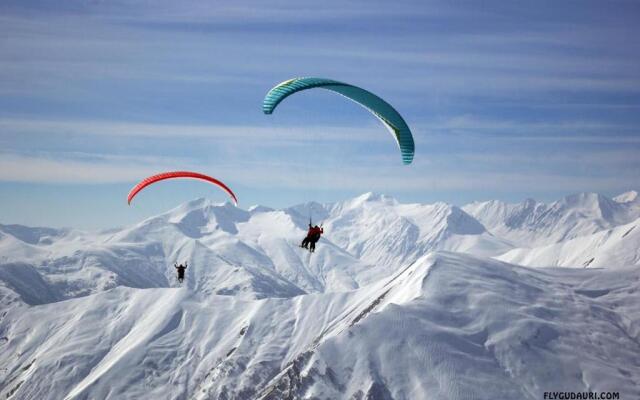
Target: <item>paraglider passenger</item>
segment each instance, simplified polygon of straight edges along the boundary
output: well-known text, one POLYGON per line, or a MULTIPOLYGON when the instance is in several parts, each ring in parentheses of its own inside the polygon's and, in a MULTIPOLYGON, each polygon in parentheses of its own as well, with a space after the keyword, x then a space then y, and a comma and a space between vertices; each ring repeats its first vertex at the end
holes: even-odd
POLYGON ((309 228, 306 236, 303 240, 300 246, 301 247, 307 249, 312 236, 314 231, 313 228, 313 227, 310 222, 308 226, 309 228))
POLYGON ((310 252, 314 252, 315 250, 315 245, 319 240, 321 236, 324 232, 322 227, 318 227, 316 224, 314 227, 310 229, 311 235, 309 235, 310 237, 310 242, 311 246, 310 248, 310 252))
POLYGON ((174 263, 174 266, 177 271, 178 277, 178 282, 181 283, 183 282, 184 278, 184 274, 187 267, 187 263, 186 261, 184 265, 180 264, 181 265, 177 265, 177 263, 174 263))

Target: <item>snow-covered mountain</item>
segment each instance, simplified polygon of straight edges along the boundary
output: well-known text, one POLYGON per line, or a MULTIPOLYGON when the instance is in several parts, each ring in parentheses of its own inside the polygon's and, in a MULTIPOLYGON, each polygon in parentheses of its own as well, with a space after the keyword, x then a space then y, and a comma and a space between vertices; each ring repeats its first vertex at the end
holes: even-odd
POLYGON ((545 391, 619 391, 622 399, 640 397, 640 303, 634 295, 639 289, 640 218, 633 196, 626 194, 613 200, 597 194, 574 195, 548 205, 530 200, 513 205, 493 201, 458 207, 446 204, 402 204, 388 196, 368 193, 353 199, 329 204, 309 203, 278 210, 259 205, 246 210, 200 198, 129 227, 97 232, 0 225, 0 397, 14 399, 170 398, 175 399, 397 399, 542 398, 545 391), (314 255, 298 247, 311 216, 326 229, 314 255), (189 261, 184 285, 175 283, 173 263, 189 261), (568 269, 538 269, 514 265, 579 267, 568 269))
MULTIPOLYGON (((640 217, 640 207, 636 207, 634 201, 627 202, 615 201, 597 193, 582 193, 568 196, 550 204, 541 203, 529 198, 522 203, 510 204, 499 201, 475 202, 461 208, 482 223, 489 231, 499 237, 507 239, 519 247, 534 247, 556 243, 629 223, 640 217)), ((618 197, 618 199, 628 199, 632 197, 629 192, 618 197)))
POLYGON ((633 190, 632 190, 613 197, 613 200, 619 203, 640 203, 640 198, 637 191, 633 190))
POLYGON ((623 399, 640 396, 637 378, 640 374, 638 347, 640 303, 628 293, 639 290, 640 270, 608 271, 534 270, 454 253, 434 253, 419 260, 386 279, 354 291, 246 301, 232 296, 204 296, 187 288, 135 289, 121 287, 91 296, 29 308, 13 307, 4 316, 0 326, 3 337, 1 365, 5 384, 1 395, 16 398, 120 399, 159 398, 219 399, 345 398, 402 399, 539 398, 544 391, 619 391, 623 399))
POLYGON ((545 246, 534 248, 522 248, 514 249, 495 258, 515 264, 537 267, 557 266, 583 268, 616 268, 635 265, 640 265, 640 218, 630 223, 592 234, 545 246))
MULTIPOLYGON (((482 255, 493 255, 500 254, 512 247, 509 243, 490 234, 483 225, 459 208, 445 203, 425 204, 401 204, 391 197, 371 193, 367 193, 351 200, 323 206, 316 204, 295 207, 289 211, 304 215, 303 210, 313 209, 323 221, 330 241, 356 258, 370 264, 367 272, 382 270, 375 278, 379 278, 396 270, 398 266, 414 261, 429 251, 440 250, 467 252, 482 255)), ((307 221, 304 217, 299 220, 305 225, 307 221)), ((363 282, 370 282, 372 278, 366 278, 363 282)))
MULTIPOLYGON (((500 254, 512 248, 504 241, 489 234, 482 225, 459 208, 441 203, 432 205, 402 204, 388 197, 368 193, 351 200, 325 205, 315 203, 305 204, 281 210, 258 206, 246 211, 229 204, 215 204, 205 199, 194 200, 165 213, 123 229, 94 233, 13 226, 0 226, 0 259, 3 263, 18 262, 26 263, 50 285, 56 299, 70 298, 110 289, 120 285, 141 288, 174 286, 172 263, 190 259, 187 283, 190 289, 207 293, 241 295, 245 298, 290 297, 305 293, 351 290, 391 274, 398 266, 415 260, 427 252, 440 249, 490 255, 500 254), (321 241, 314 256, 297 248, 306 232, 310 209, 314 218, 323 222, 327 235, 321 241)), ((17 275, 12 274, 4 281, 10 286, 16 286, 17 275)))

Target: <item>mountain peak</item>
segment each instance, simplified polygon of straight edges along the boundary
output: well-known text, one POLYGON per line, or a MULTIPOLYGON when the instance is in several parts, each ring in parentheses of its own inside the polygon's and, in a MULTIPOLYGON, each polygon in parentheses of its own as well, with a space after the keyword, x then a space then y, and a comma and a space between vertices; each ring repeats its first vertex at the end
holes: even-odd
POLYGON ((374 192, 367 192, 353 199, 353 203, 358 204, 368 202, 377 202, 394 203, 398 202, 392 197, 385 194, 378 193, 374 192))
POLYGON ((230 201, 217 202, 208 198, 201 197, 186 202, 179 205, 173 209, 167 212, 170 214, 180 214, 191 211, 198 210, 202 210, 214 208, 223 209, 237 209, 238 207, 230 201))
POLYGON ((634 190, 631 190, 618 195, 613 198, 613 200, 619 203, 627 203, 634 202, 638 200, 638 192, 634 190))
POLYGON ((208 206, 217 205, 212 200, 202 197, 194 199, 181 204, 173 210, 189 210, 201 208, 204 208, 208 206))
POLYGON ((597 193, 589 192, 581 192, 583 193, 578 193, 567 196, 555 203, 555 204, 567 207, 576 208, 574 207, 593 209, 599 209, 606 206, 610 203, 613 203, 610 199, 604 196, 597 193))
POLYGON ((275 210, 273 208, 261 205, 253 205, 249 207, 247 211, 251 213, 252 214, 266 212, 270 212, 275 210))

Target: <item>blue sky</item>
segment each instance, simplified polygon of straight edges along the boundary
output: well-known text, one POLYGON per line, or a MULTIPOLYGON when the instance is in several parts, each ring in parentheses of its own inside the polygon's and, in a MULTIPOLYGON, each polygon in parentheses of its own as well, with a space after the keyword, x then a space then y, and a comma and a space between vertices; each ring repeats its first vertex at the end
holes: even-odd
POLYGON ((475 200, 498 199, 516 202, 528 197, 549 201, 573 192, 594 191, 610 195, 640 187, 640 3, 633 1, 508 1, 324 2, 320 5, 290 1, 253 2, 127 1, 108 2, 4 1, 0 10, 0 223, 101 228, 129 224, 199 196, 225 201, 224 193, 199 182, 165 182, 140 194, 129 208, 125 196, 138 179, 161 171, 185 169, 214 175, 236 190, 241 206, 260 204, 280 207, 310 200, 337 201, 368 191, 383 192, 404 201, 465 203, 475 200), (412 128, 417 147, 414 164, 403 166, 395 143, 383 126, 363 109, 333 93, 320 90, 302 92, 284 101, 271 117, 261 113, 261 100, 272 86, 294 76, 318 76, 349 82, 378 94, 396 107, 412 128))

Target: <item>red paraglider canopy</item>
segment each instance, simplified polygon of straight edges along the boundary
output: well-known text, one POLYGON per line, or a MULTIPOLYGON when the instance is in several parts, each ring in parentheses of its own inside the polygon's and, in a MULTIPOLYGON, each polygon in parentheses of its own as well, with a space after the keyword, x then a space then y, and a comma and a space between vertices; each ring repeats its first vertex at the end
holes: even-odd
POLYGON ((183 178, 200 179, 216 185, 223 189, 233 200, 237 207, 238 201, 232 190, 219 180, 209 176, 195 172, 185 171, 174 171, 172 172, 166 172, 145 178, 140 182, 129 192, 127 200, 129 205, 134 197, 144 188, 152 184, 166 179, 183 178))

